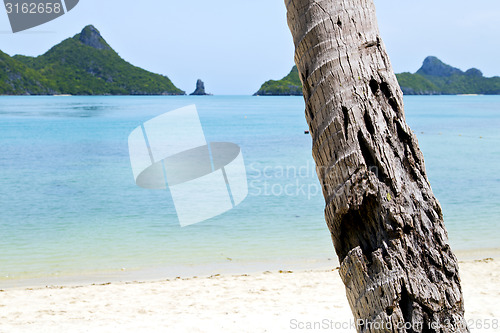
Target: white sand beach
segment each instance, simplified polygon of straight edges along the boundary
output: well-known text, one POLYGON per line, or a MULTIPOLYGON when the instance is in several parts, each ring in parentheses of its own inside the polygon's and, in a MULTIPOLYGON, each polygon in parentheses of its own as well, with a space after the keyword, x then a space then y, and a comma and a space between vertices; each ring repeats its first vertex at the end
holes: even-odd
MULTIPOLYGON (((344 332, 356 332, 348 324, 352 317, 346 298, 343 285, 336 269, 284 272, 268 272, 245 275, 224 275, 144 282, 121 282, 109 284, 36 288, 19 288, 0 291, 0 333, 20 332, 266 332, 301 331, 309 325, 319 322, 325 331, 344 332)), ((494 325, 500 318, 500 308, 497 304, 500 297, 500 260, 484 259, 480 260, 460 262, 462 283, 466 302, 467 320, 472 324, 472 332, 499 332, 500 328, 494 325)))

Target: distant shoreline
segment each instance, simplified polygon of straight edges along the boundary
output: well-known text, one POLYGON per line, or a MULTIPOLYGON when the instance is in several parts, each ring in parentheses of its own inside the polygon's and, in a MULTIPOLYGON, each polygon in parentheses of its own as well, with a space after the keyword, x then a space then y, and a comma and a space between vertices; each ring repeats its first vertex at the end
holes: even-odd
MULTIPOLYGON (((303 98, 303 95, 255 95, 237 94, 233 95, 231 94, 207 95, 201 96, 179 95, 171 95, 153 94, 147 95, 143 94, 131 95, 76 95, 67 94, 55 95, 50 94, 44 95, 10 95, 0 94, 0 97, 197 97, 195 98, 204 97, 262 97, 266 98, 271 97, 299 97, 303 98)), ((404 97, 413 96, 417 97, 444 96, 459 96, 463 97, 492 96, 500 96, 496 94, 436 94, 420 95, 404 94, 404 97)))
MULTIPOLYGON (((42 288, 49 285, 60 285, 67 286, 108 283, 120 283, 128 281, 155 281, 163 279, 174 279, 178 278, 189 279, 200 276, 256 274, 266 271, 299 271, 333 269, 339 266, 338 260, 334 253, 332 244, 332 257, 320 259, 316 258, 304 259, 299 258, 286 262, 282 262, 274 260, 259 262, 233 262, 210 264, 203 264, 184 266, 175 265, 137 269, 131 269, 91 271, 85 271, 47 276, 10 278, 0 278, 0 290, 32 288, 42 288)), ((486 248, 480 249, 458 250, 454 251, 460 262, 482 261, 486 258, 492 258, 500 260, 500 248, 486 248)))

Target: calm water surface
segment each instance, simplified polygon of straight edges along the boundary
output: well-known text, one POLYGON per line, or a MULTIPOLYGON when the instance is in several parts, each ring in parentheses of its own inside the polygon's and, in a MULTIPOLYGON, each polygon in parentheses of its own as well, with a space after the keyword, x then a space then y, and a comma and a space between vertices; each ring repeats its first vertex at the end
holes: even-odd
MULTIPOLYGON (((257 264, 259 268, 285 266, 289 263, 324 261, 335 257, 323 216, 324 201, 314 171, 310 136, 305 134, 304 105, 302 97, 182 97, 0 97, 0 287, 18 279, 111 274, 126 271, 161 270, 165 275, 195 274, 207 268, 257 264), (146 190, 135 186, 129 161, 127 139, 131 131, 145 121, 166 112, 190 104, 197 105, 207 141, 229 141, 241 145, 249 181, 249 197, 237 208, 217 217, 190 227, 180 228, 169 192, 146 190)), ((432 186, 443 207, 452 247, 458 251, 499 247, 500 201, 500 96, 461 96, 439 97, 405 97, 407 120, 418 137, 432 186)))

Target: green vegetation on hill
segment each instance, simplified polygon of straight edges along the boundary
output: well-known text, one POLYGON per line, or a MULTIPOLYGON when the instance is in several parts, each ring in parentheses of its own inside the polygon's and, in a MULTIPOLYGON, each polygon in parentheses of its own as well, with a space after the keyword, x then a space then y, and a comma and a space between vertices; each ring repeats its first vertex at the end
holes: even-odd
POLYGON ((264 83, 258 91, 253 96, 267 95, 298 96, 302 96, 302 84, 299 77, 298 71, 296 66, 293 67, 289 74, 280 80, 270 80, 264 83))
POLYGON ((438 91, 438 87, 430 81, 422 76, 417 74, 413 74, 407 72, 399 74, 395 74, 400 85, 400 87, 404 87, 403 94, 418 94, 427 95, 436 93, 438 91))
POLYGON ((0 51, 0 94, 9 95, 35 95, 58 94, 87 95, 184 95, 183 91, 174 86, 168 77, 152 73, 132 65, 121 58, 106 42, 94 26, 86 26, 81 33, 60 43, 41 56, 35 57, 30 57, 18 55, 11 57, 0 51))
MULTIPOLYGON (((427 57, 424 61, 422 66, 415 74, 404 72, 406 73, 396 74, 399 83, 402 90, 405 95, 443 95, 466 94, 486 94, 493 95, 500 94, 500 77, 485 78, 480 70, 472 68, 464 72, 458 69, 444 63, 436 57, 427 57)), ((297 68, 294 66, 290 74, 281 80, 275 81, 272 80, 265 82, 255 95, 302 95, 302 89, 297 68)))
POLYGON ((444 63, 436 57, 427 57, 424 61, 422 67, 414 74, 406 73, 398 74, 397 77, 401 88, 404 94, 411 95, 443 95, 466 94, 484 94, 493 95, 500 94, 500 77, 487 78, 483 76, 482 72, 476 68, 472 68, 464 72, 458 69, 444 63))
POLYGON ((44 77, 37 71, 25 65, 21 62, 17 61, 1 51, 0 52, 0 94, 12 95, 33 94, 48 94, 53 93, 51 82, 44 77))

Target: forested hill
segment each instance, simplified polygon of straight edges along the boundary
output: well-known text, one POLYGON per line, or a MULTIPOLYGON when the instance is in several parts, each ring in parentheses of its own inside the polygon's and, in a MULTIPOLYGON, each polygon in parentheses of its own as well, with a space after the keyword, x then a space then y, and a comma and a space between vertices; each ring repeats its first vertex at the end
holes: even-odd
MULTIPOLYGON (((396 74, 399 83, 402 90, 405 95, 445 95, 468 94, 484 94, 495 95, 500 94, 500 77, 494 77, 488 78, 483 76, 482 72, 476 68, 472 68, 464 72, 458 69, 444 63, 436 57, 429 56, 425 59, 421 68, 415 73, 406 73, 396 74)), ((254 95, 272 95, 276 96, 291 95, 302 95, 302 88, 297 69, 294 65, 292 70, 287 76, 280 80, 271 80, 264 83, 254 95)))
POLYGON ((292 95, 297 96, 302 96, 302 85, 299 76, 298 71, 296 66, 293 67, 289 74, 280 80, 270 80, 265 82, 261 87, 253 96, 264 96, 268 95, 275 96, 288 96, 292 95))
POLYGON ((0 95, 47 95, 60 94, 83 95, 184 95, 183 91, 174 86, 168 77, 150 72, 132 65, 121 58, 108 44, 94 26, 90 25, 84 28, 81 33, 65 40, 42 55, 37 57, 30 57, 19 55, 12 57, 0 51, 0 95))
POLYGON ((422 66, 415 74, 407 73, 402 73, 397 75, 399 83, 404 94, 411 95, 443 95, 466 94, 480 94, 495 95, 500 94, 500 76, 490 78, 484 77, 481 71, 475 68, 471 68, 464 72, 458 69, 444 63, 436 57, 427 57, 424 61, 422 66))

